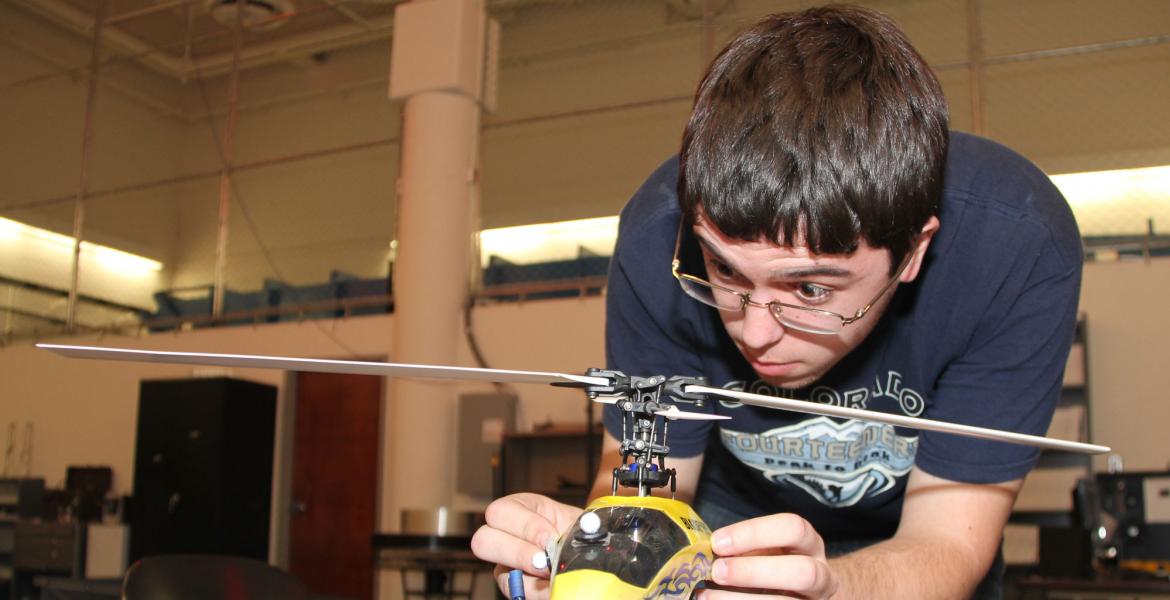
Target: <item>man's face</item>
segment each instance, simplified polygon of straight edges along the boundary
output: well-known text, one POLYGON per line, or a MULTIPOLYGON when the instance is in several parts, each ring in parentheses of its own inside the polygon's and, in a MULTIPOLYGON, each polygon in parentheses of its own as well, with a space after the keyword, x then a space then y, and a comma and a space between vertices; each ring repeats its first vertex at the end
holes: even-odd
MULTIPOLYGON (((891 278, 891 258, 888 250, 872 248, 862 240, 855 251, 847 255, 813 255, 801 244, 786 247, 764 240, 748 242, 727 237, 701 216, 693 230, 699 240, 709 282, 749 294, 753 302, 764 303, 776 301, 830 311, 849 317, 872 300, 891 278)), ((782 388, 798 388, 814 383, 871 332, 889 304, 895 285, 881 295, 863 318, 844 327, 841 332, 831 335, 808 333, 782 326, 765 307, 751 306, 740 312, 718 311, 728 334, 762 380, 782 388)), ((908 282, 915 278, 930 239, 939 223, 932 216, 897 281, 908 282)))

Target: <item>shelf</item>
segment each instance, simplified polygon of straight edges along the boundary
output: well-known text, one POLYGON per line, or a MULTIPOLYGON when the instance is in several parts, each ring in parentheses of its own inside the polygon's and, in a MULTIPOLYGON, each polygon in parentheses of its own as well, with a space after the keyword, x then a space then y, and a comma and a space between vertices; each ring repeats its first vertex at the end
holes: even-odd
POLYGON ((1008 521, 1013 524, 1058 527, 1066 527, 1071 525, 1071 514, 1067 511, 1014 511, 1008 521))
MULTIPOLYGON (((1036 465, 1025 481, 1009 519, 1012 536, 1010 544, 1005 530, 1005 557, 1011 550, 1013 567, 1021 569, 1020 573, 1040 566, 1040 530, 1068 528, 1072 526, 1073 492, 1078 480, 1092 476, 1092 457, 1084 454, 1055 450, 1043 450, 1036 465)), ((1053 421, 1047 433, 1049 437, 1086 442, 1090 442, 1091 418, 1088 330, 1086 318, 1082 314, 1076 328, 1053 421)))
POLYGON ((501 448, 501 495, 519 492, 531 492, 545 495, 562 502, 581 506, 587 496, 595 474, 590 472, 600 450, 602 428, 598 425, 593 432, 593 439, 591 444, 583 426, 552 428, 528 433, 510 434, 504 437, 501 448))

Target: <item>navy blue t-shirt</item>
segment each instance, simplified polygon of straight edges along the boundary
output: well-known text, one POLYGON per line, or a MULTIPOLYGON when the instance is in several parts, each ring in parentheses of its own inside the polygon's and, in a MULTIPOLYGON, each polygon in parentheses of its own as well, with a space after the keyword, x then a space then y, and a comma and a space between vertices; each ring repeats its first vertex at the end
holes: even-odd
MULTIPOLYGON (((1027 433, 1044 435, 1054 409, 1075 326, 1082 262, 1081 240, 1068 204, 1046 176, 1023 157, 995 143, 966 134, 952 133, 938 230, 915 282, 900 285, 871 335, 816 382, 799 390, 782 390, 758 379, 728 336, 716 311, 684 295, 669 269, 680 216, 676 191, 678 164, 674 157, 655 171, 623 210, 607 290, 607 367, 633 375, 703 375, 713 386, 1027 433)), ((792 511, 808 519, 827 541, 889 538, 897 528, 906 481, 912 465, 944 479, 973 483, 1003 482, 1025 476, 1039 453, 1029 447, 869 423, 744 406, 731 402, 710 402, 705 409, 733 417, 719 422, 675 421, 668 442, 675 458, 705 454, 698 495, 744 517, 792 511)), ((692 272, 703 273, 697 244, 689 233, 683 237, 682 259, 692 272)), ((620 440, 620 414, 611 406, 604 412, 607 430, 620 440)))

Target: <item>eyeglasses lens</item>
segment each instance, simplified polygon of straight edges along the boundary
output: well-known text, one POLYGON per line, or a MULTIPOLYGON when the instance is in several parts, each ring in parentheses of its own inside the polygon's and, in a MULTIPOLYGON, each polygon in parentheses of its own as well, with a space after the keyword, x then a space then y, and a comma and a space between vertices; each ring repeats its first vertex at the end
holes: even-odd
MULTIPOLYGON (((773 303, 768 306, 771 315, 783 326, 811 333, 822 334, 831 334, 839 332, 842 328, 841 320, 837 317, 819 312, 786 307, 773 303)), ((699 302, 723 311, 734 312, 743 310, 745 306, 744 298, 739 294, 719 288, 713 287, 685 277, 680 277, 678 281, 686 294, 699 302)))

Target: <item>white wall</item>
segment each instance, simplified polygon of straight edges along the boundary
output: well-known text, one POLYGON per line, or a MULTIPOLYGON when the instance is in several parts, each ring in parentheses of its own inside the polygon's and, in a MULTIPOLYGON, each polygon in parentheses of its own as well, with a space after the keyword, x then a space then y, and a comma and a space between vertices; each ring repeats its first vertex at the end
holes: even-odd
MULTIPOLYGON (((1170 470, 1170 438, 1164 429, 1170 418, 1170 321, 1166 308, 1170 292, 1170 257, 1145 262, 1099 263, 1086 265, 1080 309, 1088 318, 1089 386, 1092 405, 1092 433, 1094 441, 1111 446, 1124 458, 1126 470, 1170 470)), ((1104 468, 1103 458, 1097 467, 1104 468)))
MULTIPOLYGON (((1080 308, 1089 321, 1089 371, 1094 441, 1114 446, 1132 468, 1165 468, 1170 460, 1170 448, 1161 432, 1161 424, 1170 421, 1170 402, 1163 346, 1170 337, 1170 315, 1164 310, 1165 298, 1170 296, 1170 258, 1147 261, 1087 264, 1080 308)), ((50 485, 60 485, 69 464, 109 464, 115 468, 115 492, 130 493, 138 382, 143 379, 190 376, 191 367, 67 360, 23 344, 0 349, 0 424, 33 422, 36 436, 31 473, 45 477, 50 485)), ((579 372, 590 366, 603 366, 603 303, 599 297, 488 305, 476 309, 473 328, 490 367, 550 371, 579 372)), ((82 342, 171 350, 272 354, 332 358, 391 358, 392 315, 333 321, 312 321, 152 335, 140 338, 77 339, 82 342), (323 328, 356 352, 352 355, 332 341, 323 328)), ((541 421, 583 422, 584 406, 578 393, 539 386, 518 386, 521 399, 517 425, 523 430, 541 421)), ((236 370, 236 375, 284 387, 283 375, 263 370, 236 370)), ((474 364, 465 349, 460 364, 474 364)))
MULTIPOLYGON (((63 487, 67 465, 110 465, 114 471, 114 494, 131 494, 139 382, 144 379, 180 378, 208 370, 182 366, 65 359, 28 345, 0 348, 0 428, 0 435, 7 437, 7 424, 16 423, 18 446, 26 424, 31 422, 34 434, 30 475, 45 478, 48 486, 63 487)), ((603 301, 596 297, 486 306, 476 310, 473 326, 483 354, 491 367, 575 373, 605 365, 602 346, 603 301)), ((69 342, 164 350, 381 360, 392 359, 392 316, 373 316, 334 321, 311 321, 154 335, 138 338, 105 337, 100 339, 76 338, 69 342)), ((278 387, 278 422, 286 426, 277 436, 272 550, 274 561, 283 562, 286 549, 288 496, 291 483, 291 400, 285 392, 290 387, 283 372, 254 369, 233 369, 232 375, 278 387)), ((579 391, 527 385, 514 388, 520 397, 516 426, 529 431, 533 422, 584 423, 585 402, 579 391)), ((456 497, 456 509, 482 509, 488 498, 456 497)), ((446 440, 417 439, 419 449, 433 443, 455 444, 456 423, 450 423, 451 436, 446 440)), ((461 392, 491 392, 489 385, 460 385, 461 392)), ((475 366, 465 348, 459 364, 475 366)), ((394 531, 398 523, 380 523, 381 530, 394 531)))

